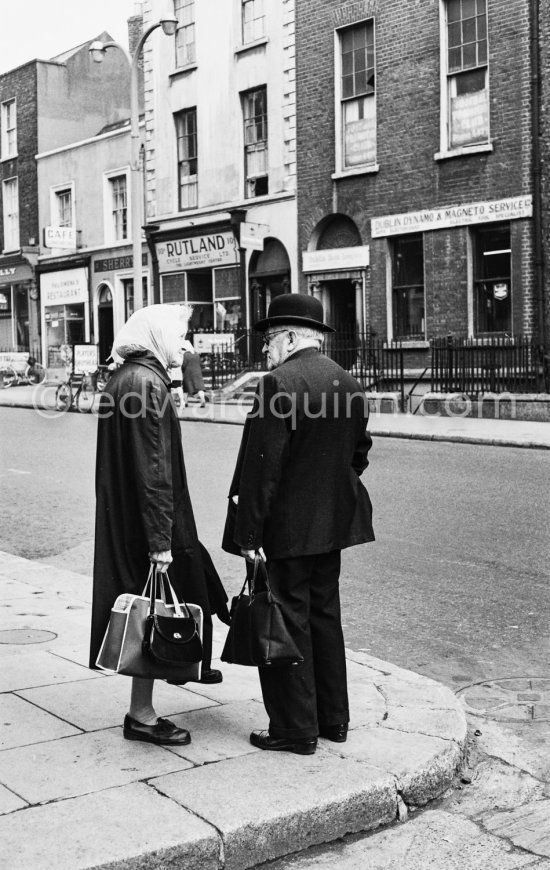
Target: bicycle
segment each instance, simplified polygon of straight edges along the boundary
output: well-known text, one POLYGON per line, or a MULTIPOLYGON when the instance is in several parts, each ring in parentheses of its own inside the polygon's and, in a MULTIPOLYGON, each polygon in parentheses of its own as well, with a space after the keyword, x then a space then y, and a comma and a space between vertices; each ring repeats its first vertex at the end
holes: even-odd
POLYGON ((89 373, 71 373, 68 380, 57 387, 55 400, 57 409, 64 412, 69 411, 74 406, 79 413, 88 413, 92 411, 95 399, 96 393, 102 392, 109 379, 111 372, 107 366, 99 365, 95 372, 89 373))
POLYGON ((11 363, 4 363, 1 368, 0 376, 2 381, 1 386, 4 388, 9 388, 13 386, 28 385, 36 385, 42 383, 46 377, 46 369, 33 357, 29 355, 23 370, 17 368, 11 363))

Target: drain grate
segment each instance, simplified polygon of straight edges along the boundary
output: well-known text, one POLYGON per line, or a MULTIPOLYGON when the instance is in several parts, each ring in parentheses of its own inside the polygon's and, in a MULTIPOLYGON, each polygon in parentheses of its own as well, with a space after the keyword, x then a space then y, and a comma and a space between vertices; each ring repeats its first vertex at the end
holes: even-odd
POLYGON ((504 677, 469 684, 457 690, 455 694, 460 698, 467 712, 474 716, 501 721, 514 722, 550 721, 550 678, 532 677, 504 677))
POLYGON ((57 638, 57 634, 46 630, 22 629, 13 629, 0 631, 0 644, 19 644, 17 645, 42 643, 57 638))

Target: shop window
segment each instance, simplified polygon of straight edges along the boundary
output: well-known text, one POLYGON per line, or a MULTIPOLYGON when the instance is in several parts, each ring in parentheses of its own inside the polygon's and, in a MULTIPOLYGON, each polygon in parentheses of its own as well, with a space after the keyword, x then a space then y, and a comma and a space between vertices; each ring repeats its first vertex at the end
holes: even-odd
POLYGON ((265 86, 242 94, 244 129, 245 175, 245 197, 251 198, 268 194, 268 138, 267 115, 267 91, 265 86))
POLYGON ((1 158, 6 159, 17 155, 17 131, 16 108, 16 100, 12 99, 2 103, 0 120, 1 128, 1 158))
POLYGON ((19 178, 13 178, 3 181, 3 211, 4 233, 4 250, 8 251, 20 248, 18 179, 19 178))
POLYGON ((174 4, 175 14, 178 22, 175 41, 176 63, 176 67, 179 68, 195 62, 196 57, 195 42, 195 0, 175 0, 174 4))
POLYGON ((234 331, 242 327, 242 314, 240 292, 240 267, 222 267, 214 269, 214 310, 216 331, 234 331))
POLYGON ((161 302, 166 304, 173 303, 184 303, 186 300, 186 277, 185 273, 169 273, 161 276, 161 302))
MULTIPOLYGON (((122 283, 124 288, 125 310, 125 321, 134 313, 134 283, 133 279, 123 279, 122 283)), ((148 290, 147 279, 144 275, 142 278, 142 307, 146 307, 148 303, 148 290)))
POLYGON ((446 34, 446 104, 443 108, 447 140, 444 144, 446 151, 489 142, 489 115, 487 17, 486 0, 445 0, 446 34))
POLYGON ((374 164, 376 160, 376 130, 374 21, 370 20, 338 31, 339 45, 339 83, 340 111, 337 126, 337 136, 339 141, 336 152, 341 154, 339 169, 345 170, 374 164))
POLYGON ((474 288, 475 310, 475 335, 490 333, 510 333, 512 329, 511 306, 511 249, 509 224, 478 227, 473 231, 474 251, 474 288))
POLYGON ((196 108, 190 108, 174 114, 177 140, 178 178, 178 206, 180 211, 198 206, 198 167, 197 144, 197 115, 196 108))
POLYGON ((128 202, 127 179, 126 174, 119 174, 108 177, 108 197, 107 218, 109 222, 107 229, 107 241, 121 241, 128 238, 128 202))
POLYGON ((242 0, 242 40, 244 45, 262 38, 265 36, 265 17, 264 0, 242 0))
POLYGON ((84 304, 72 304, 74 305, 47 306, 45 310, 46 336, 48 351, 48 366, 61 366, 70 364, 72 357, 72 345, 85 343, 85 331, 84 304))
POLYGON ((395 238, 392 244, 392 291, 393 339, 424 339, 425 333, 424 267, 423 246, 423 240, 421 235, 409 235, 395 238))

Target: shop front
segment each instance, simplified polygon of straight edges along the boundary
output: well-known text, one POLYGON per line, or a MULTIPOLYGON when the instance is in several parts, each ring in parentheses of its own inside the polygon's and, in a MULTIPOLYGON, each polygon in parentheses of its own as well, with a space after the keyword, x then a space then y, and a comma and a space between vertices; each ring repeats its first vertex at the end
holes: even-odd
MULTIPOLYGON (((94 321, 93 338, 99 349, 99 362, 105 364, 111 352, 114 336, 134 311, 133 264, 133 254, 118 250, 104 250, 93 256, 91 265, 92 275, 93 323, 94 321)), ((144 308, 150 300, 148 258, 146 252, 142 256, 142 294, 141 304, 144 308)))
POLYGON ((192 333, 235 332, 246 325, 246 301, 242 297, 240 259, 240 252, 232 229, 225 227, 192 235, 178 235, 155 242, 155 247, 160 283, 160 300, 164 303, 187 303, 192 306, 193 312, 189 327, 192 333))
POLYGON ((0 258, 0 350, 4 350, 37 351, 39 340, 39 322, 37 314, 37 301, 38 295, 34 278, 34 270, 30 262, 12 261, 0 258))
POLYGON ((72 356, 72 345, 90 342, 90 317, 88 267, 83 267, 71 268, 60 271, 44 272, 40 275, 40 286, 43 348, 44 360, 49 368, 64 368, 71 364, 72 356))

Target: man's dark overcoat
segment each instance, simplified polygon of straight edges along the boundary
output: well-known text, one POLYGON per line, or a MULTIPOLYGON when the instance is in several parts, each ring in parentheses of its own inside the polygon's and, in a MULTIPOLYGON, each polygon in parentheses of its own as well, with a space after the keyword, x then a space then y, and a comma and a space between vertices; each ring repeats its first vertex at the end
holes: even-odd
POLYGON ((146 581, 149 567, 148 553, 171 550, 174 559, 168 573, 179 598, 201 605, 205 619, 205 651, 204 666, 210 667, 211 645, 211 611, 227 622, 226 595, 210 557, 199 542, 187 483, 179 423, 174 411, 169 391, 170 378, 154 354, 143 352, 128 359, 109 381, 101 398, 98 425, 96 480, 96 512, 94 580, 90 657, 90 667, 94 667, 114 601, 122 593, 141 594, 146 581))
POLYGON ((326 553, 374 540, 371 501, 359 477, 368 465, 367 455, 372 443, 366 430, 368 411, 365 395, 359 383, 345 370, 314 348, 306 348, 293 354, 260 381, 253 408, 246 421, 232 484, 223 547, 228 552, 239 553, 241 548, 251 550, 263 546, 268 559, 281 559, 326 553), (233 495, 239 495, 238 507, 230 500, 233 495))

